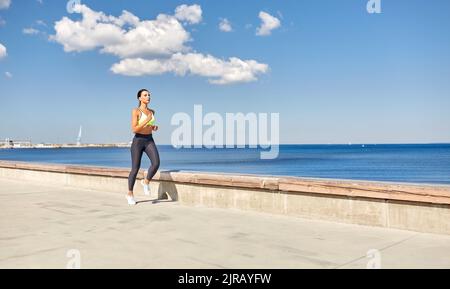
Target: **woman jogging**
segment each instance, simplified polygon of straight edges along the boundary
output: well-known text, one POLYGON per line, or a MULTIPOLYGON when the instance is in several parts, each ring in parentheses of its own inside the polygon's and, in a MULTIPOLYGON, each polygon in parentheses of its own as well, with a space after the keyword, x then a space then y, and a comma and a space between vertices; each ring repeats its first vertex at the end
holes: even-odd
POLYGON ((139 107, 132 110, 132 130, 135 134, 132 143, 130 151, 131 151, 132 169, 129 175, 128 182, 128 187, 129 191, 126 197, 129 205, 135 205, 136 203, 133 193, 133 188, 141 163, 142 155, 144 151, 152 162, 145 179, 141 180, 145 195, 150 195, 150 191, 149 182, 158 170, 160 163, 159 154, 151 133, 158 130, 158 126, 154 125, 155 121, 155 110, 149 109, 147 105, 150 103, 151 95, 149 91, 145 89, 141 89, 137 94, 137 98, 139 101, 139 107))

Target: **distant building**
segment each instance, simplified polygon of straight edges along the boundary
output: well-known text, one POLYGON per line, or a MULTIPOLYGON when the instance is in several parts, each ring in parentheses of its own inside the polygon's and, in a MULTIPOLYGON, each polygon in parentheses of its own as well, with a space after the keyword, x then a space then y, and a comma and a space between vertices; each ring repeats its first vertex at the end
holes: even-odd
POLYGON ((32 145, 31 140, 13 140, 9 138, 6 138, 5 141, 0 143, 0 144, 2 147, 11 148, 32 147, 32 145))

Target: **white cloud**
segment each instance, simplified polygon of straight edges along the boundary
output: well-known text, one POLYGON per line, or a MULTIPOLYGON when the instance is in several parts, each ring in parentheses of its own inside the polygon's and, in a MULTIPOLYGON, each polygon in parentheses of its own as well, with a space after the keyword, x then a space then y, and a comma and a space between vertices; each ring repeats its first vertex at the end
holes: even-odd
POLYGON ((187 74, 197 75, 210 78, 210 83, 217 84, 223 84, 253 81, 257 80, 257 75, 268 71, 268 66, 252 60, 242 60, 232 56, 227 62, 210 55, 205 55, 198 53, 192 53, 193 49, 186 44, 191 41, 190 33, 186 31, 180 21, 187 21, 192 24, 201 22, 201 9, 199 5, 188 6, 184 5, 178 6, 175 11, 175 15, 160 14, 153 20, 141 20, 130 12, 125 11, 118 17, 106 15, 102 12, 97 12, 84 5, 75 5, 74 10, 82 15, 82 19, 77 21, 64 17, 55 23, 56 34, 50 36, 50 40, 61 44, 66 52, 79 52, 98 49, 102 53, 117 55, 122 60, 111 67, 113 73, 131 76, 153 75, 172 72, 176 75, 183 76, 187 74))
POLYGON ((256 81, 257 75, 268 71, 268 65, 259 63, 254 60, 242 60, 233 56, 227 61, 222 60, 210 55, 205 55, 198 53, 189 53, 187 54, 177 53, 166 59, 158 59, 148 60, 140 58, 126 59, 114 64, 111 69, 114 73, 132 76, 151 75, 161 74, 171 72, 177 75, 183 76, 187 74, 196 75, 210 78, 209 82, 213 84, 229 84, 234 83, 256 81))
POLYGON ((230 22, 225 18, 224 20, 223 18, 219 24, 219 29, 224 32, 231 32, 232 30, 232 28, 230 22))
POLYGON ((9 72, 5 72, 5 76, 8 78, 12 78, 14 76, 9 72))
POLYGON ((11 0, 0 0, 0 10, 3 9, 8 9, 11 3, 11 0))
POLYGON ((44 22, 46 21, 41 20, 37 20, 36 23, 37 24, 41 26, 45 26, 46 28, 47 24, 44 22))
POLYGON ((0 42, 0 59, 1 59, 7 56, 7 51, 6 47, 2 44, 0 42))
POLYGON ((39 30, 32 28, 24 28, 23 31, 24 34, 32 35, 37 34, 41 33, 40 32, 39 30))
POLYGON ((49 38, 63 45, 66 52, 76 51, 78 52, 100 48, 102 52, 114 54, 122 58, 129 57, 136 57, 158 55, 169 55, 176 52, 190 50, 183 44, 190 40, 190 36, 177 19, 172 16, 161 14, 157 16, 156 20, 144 21, 140 21, 138 17, 127 11, 123 11, 121 17, 107 16, 101 12, 94 11, 84 5, 77 5, 77 9, 81 13, 83 17, 81 21, 74 21, 66 17, 55 23, 56 34, 49 38))
POLYGON ((257 30, 256 35, 263 36, 270 35, 272 30, 279 28, 281 24, 279 19, 263 11, 262 10, 259 14, 259 18, 260 18, 262 22, 260 27, 257 28, 257 30))
POLYGON ((196 4, 189 6, 184 4, 179 6, 178 6, 175 11, 175 18, 181 21, 186 21, 191 24, 195 24, 199 23, 202 19, 202 10, 200 6, 196 4))
POLYGON ((47 37, 47 32, 43 31, 40 30, 32 27, 33 26, 38 26, 47 27, 47 24, 42 20, 38 20, 34 23, 36 23, 36 25, 32 25, 31 27, 25 28, 21 31, 25 34, 28 35, 36 35, 41 34, 47 37))

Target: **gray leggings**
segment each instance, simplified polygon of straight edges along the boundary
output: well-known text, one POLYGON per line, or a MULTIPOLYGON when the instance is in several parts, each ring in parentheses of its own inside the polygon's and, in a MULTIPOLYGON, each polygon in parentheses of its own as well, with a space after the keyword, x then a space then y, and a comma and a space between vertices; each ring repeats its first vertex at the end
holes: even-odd
POLYGON ((136 133, 133 139, 132 144, 130 149, 131 153, 132 165, 132 169, 129 175, 128 180, 128 186, 130 191, 133 191, 134 184, 139 170, 140 168, 142 155, 144 151, 147 155, 151 161, 151 165, 148 171, 146 178, 150 181, 157 171, 160 165, 160 160, 158 151, 152 136, 152 134, 148 135, 138 134, 136 133))

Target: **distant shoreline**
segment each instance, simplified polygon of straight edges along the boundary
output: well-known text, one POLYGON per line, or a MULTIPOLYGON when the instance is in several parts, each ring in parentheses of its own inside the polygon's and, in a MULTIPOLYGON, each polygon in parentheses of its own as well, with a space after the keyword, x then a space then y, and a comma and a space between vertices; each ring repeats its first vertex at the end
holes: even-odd
POLYGON ((71 144, 54 144, 50 145, 42 145, 20 146, 6 147, 4 146, 0 147, 0 149, 39 149, 44 148, 49 149, 70 148, 107 148, 118 147, 118 148, 129 147, 132 145, 128 144, 85 144, 81 145, 71 144))
MULTIPOLYGON (((4 146, 0 146, 0 149, 30 149, 45 148, 49 149, 70 148, 115 148, 113 147, 122 148, 127 148, 131 147, 131 143, 114 143, 112 144, 79 144, 81 145, 73 144, 47 144, 25 145, 4 146)), ((335 143, 309 144, 279 144, 279 146, 348 146, 359 147, 357 146, 366 147, 374 146, 407 145, 450 145, 450 143, 441 142, 443 143, 435 142, 437 143, 347 143, 349 144, 341 143, 335 143)), ((173 146, 170 144, 157 144, 160 146, 173 146)), ((247 143, 245 146, 246 148, 251 147, 247 143)), ((222 148, 227 148, 224 144, 222 148)), ((234 148, 239 148, 235 146, 234 148)))

